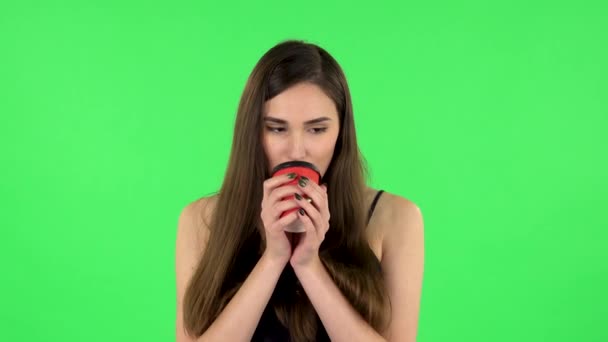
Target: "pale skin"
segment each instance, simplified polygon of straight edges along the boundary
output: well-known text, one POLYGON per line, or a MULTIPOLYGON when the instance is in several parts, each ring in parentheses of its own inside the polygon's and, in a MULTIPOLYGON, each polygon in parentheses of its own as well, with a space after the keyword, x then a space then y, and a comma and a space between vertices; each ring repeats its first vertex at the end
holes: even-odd
MULTIPOLYGON (((415 341, 417 334, 424 261, 424 247, 423 218, 420 210, 412 201, 386 191, 380 199, 367 229, 368 241, 372 250, 380 260, 392 306, 392 319, 387 330, 379 333, 363 320, 341 293, 319 259, 318 249, 329 227, 328 194, 325 187, 309 182, 303 187, 298 187, 297 191, 311 198, 313 203, 298 201, 298 205, 306 211, 304 215, 294 215, 284 220, 301 220, 307 229, 285 259, 264 253, 243 285, 212 325, 197 341, 249 341, 286 263, 290 263, 332 341, 415 341)), ((265 114, 264 149, 272 166, 288 160, 306 160, 316 165, 324 175, 332 156, 339 129, 338 116, 333 102, 317 86, 305 83, 290 88, 266 103, 265 114)), ((217 198, 213 196, 195 201, 184 209, 179 219, 176 248, 177 309, 176 332, 177 341, 194 341, 183 333, 182 300, 186 285, 206 245, 209 229, 196 215, 201 212, 210 219, 217 198)), ((377 189, 367 188, 366 204, 369 208, 377 189)), ((290 180, 286 178, 267 181, 270 189, 290 180)))

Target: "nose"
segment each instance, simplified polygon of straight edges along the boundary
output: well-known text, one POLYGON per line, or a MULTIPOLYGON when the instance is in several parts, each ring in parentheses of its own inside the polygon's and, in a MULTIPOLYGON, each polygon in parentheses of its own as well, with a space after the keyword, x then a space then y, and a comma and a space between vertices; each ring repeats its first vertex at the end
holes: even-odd
POLYGON ((303 160, 306 155, 306 150, 304 138, 301 134, 292 134, 289 138, 289 145, 288 150, 290 160, 303 160))

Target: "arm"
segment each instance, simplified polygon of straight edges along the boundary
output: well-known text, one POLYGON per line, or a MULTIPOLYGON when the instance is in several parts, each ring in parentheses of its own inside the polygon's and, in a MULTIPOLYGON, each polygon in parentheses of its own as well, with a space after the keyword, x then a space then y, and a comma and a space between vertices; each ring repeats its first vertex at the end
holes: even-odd
POLYGON ((389 228, 384 239, 382 265, 389 296, 392 303, 391 310, 392 319, 389 328, 383 335, 390 341, 416 342, 417 335, 423 276, 424 260, 424 236, 423 219, 421 211, 414 203, 398 197, 396 201, 396 210, 392 214, 395 225, 389 228))
POLYGON ((376 341, 385 341, 383 337, 376 332, 361 316, 346 299, 334 282, 320 260, 314 262, 308 267, 304 269, 294 268, 295 272, 325 328, 329 336, 332 341, 343 341, 354 342, 363 341, 367 342, 376 341))
MULTIPOLYGON (((197 341, 250 341, 263 311, 269 300, 285 264, 281 264, 271 261, 264 253, 241 287, 212 324, 197 341)), ((185 333, 183 325, 183 296, 189 280, 204 250, 206 241, 208 237, 208 229, 203 223, 203 238, 197 237, 196 229, 197 225, 194 219, 198 213, 196 202, 186 207, 180 215, 176 245, 176 267, 177 303, 176 342, 183 342, 195 341, 185 333)))
POLYGON ((275 287, 284 265, 274 263, 268 259, 264 254, 254 268, 246 280, 215 321, 201 337, 199 341, 250 341, 259 321, 263 311, 267 304, 275 287))
POLYGON ((410 342, 416 340, 418 316, 422 277, 423 247, 423 229, 421 211, 411 202, 398 197, 391 213, 391 220, 387 221, 393 223, 386 231, 384 242, 382 265, 392 306, 392 319, 388 329, 382 337, 365 321, 346 299, 330 277, 320 260, 316 260, 307 267, 294 269, 313 306, 318 314, 332 341, 345 341, 349 342, 362 341, 405 341, 410 342))

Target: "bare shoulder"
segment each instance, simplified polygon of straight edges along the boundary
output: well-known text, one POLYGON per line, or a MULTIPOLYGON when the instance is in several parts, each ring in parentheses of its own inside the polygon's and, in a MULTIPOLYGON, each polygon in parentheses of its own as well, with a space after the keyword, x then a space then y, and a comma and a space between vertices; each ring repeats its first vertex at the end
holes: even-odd
MULTIPOLYGON (((412 201, 396 194, 386 193, 385 201, 382 208, 383 212, 381 216, 382 221, 382 257, 381 262, 389 287, 393 289, 403 288, 404 284, 410 284, 408 291, 410 298, 403 301, 419 301, 421 282, 424 265, 424 226, 422 212, 418 205, 412 201)), ((395 302, 400 302, 400 295, 393 295, 395 302)), ((405 324, 414 330, 414 322, 405 324)), ((407 317, 414 316, 411 312, 407 317)))
POLYGON ((217 200, 215 196, 201 198, 186 205, 181 211, 179 216, 175 248, 175 268, 177 297, 176 332, 176 341, 193 341, 185 332, 183 320, 183 299, 189 282, 205 250, 209 235, 209 223, 217 200))
POLYGON ((418 205, 409 199, 399 195, 388 192, 384 192, 386 196, 383 216, 386 221, 383 225, 384 246, 389 241, 399 241, 403 242, 403 234, 412 234, 414 230, 422 230, 422 212, 418 205))
MULTIPOLYGON (((419 206, 408 198, 398 195, 389 191, 384 191, 378 200, 370 224, 370 234, 381 240, 381 255, 385 254, 392 246, 391 244, 403 243, 405 238, 403 235, 409 230, 409 234, 415 233, 414 230, 422 230, 422 214, 419 206)), ((369 188, 366 195, 368 203, 371 203, 378 190, 369 188)))
POLYGON ((411 218, 411 215, 419 215, 421 212, 419 206, 415 203, 409 199, 399 195, 388 192, 385 192, 385 205, 386 213, 394 219, 398 219, 411 218))
MULTIPOLYGON (((206 245, 209 235, 209 226, 217 201, 217 195, 207 197, 203 197, 189 203, 183 208, 179 216, 178 225, 178 238, 182 238, 182 242, 189 241, 189 245, 195 248, 201 248, 206 245)), ((196 250, 200 253, 203 250, 196 250)))
POLYGON ((405 341, 416 341, 424 265, 424 237, 422 212, 418 205, 406 198, 392 193, 387 192, 382 196, 384 201, 378 208, 379 219, 383 222, 378 226, 383 229, 382 250, 382 268, 391 303, 391 325, 382 335, 388 340, 405 341))

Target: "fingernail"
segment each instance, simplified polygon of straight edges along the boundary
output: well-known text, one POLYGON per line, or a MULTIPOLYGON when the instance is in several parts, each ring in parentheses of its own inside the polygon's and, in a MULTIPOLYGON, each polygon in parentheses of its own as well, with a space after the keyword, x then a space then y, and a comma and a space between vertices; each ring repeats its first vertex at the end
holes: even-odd
POLYGON ((301 187, 305 187, 307 183, 307 181, 301 178, 298 182, 298 183, 301 187))
POLYGON ((302 176, 299 178, 307 182, 309 181, 309 178, 305 177, 306 176, 302 176))
POLYGON ((290 173, 286 175, 288 176, 287 177, 290 179, 292 179, 296 177, 296 173, 290 173))
POLYGON ((305 212, 303 208, 300 208, 298 211, 301 216, 304 216, 305 212))
POLYGON ((295 192, 295 197, 297 200, 301 200, 302 198, 302 196, 300 194, 296 193, 295 192))

